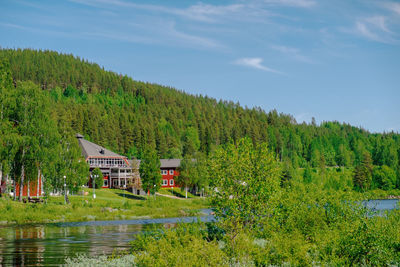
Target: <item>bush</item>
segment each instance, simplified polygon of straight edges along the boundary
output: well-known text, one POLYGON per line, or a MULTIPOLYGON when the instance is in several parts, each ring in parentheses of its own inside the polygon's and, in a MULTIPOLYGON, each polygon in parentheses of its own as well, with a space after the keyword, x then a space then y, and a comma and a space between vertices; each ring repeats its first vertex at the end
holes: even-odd
POLYGON ((219 249, 217 241, 206 241, 206 232, 203 226, 201 227, 197 224, 187 224, 185 225, 180 225, 175 229, 155 231, 151 233, 146 233, 138 236, 136 240, 132 242, 132 249, 138 266, 228 266, 228 257, 219 249))

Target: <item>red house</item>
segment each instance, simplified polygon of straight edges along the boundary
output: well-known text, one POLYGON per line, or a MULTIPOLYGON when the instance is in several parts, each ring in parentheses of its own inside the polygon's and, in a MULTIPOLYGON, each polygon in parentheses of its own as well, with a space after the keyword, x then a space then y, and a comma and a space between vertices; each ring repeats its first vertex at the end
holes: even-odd
MULTIPOLYGON (((90 170, 91 174, 95 168, 99 168, 103 175, 103 188, 127 188, 128 186, 134 188, 140 188, 140 181, 136 165, 138 164, 136 161, 130 160, 126 157, 118 154, 87 140, 82 135, 78 134, 76 136, 79 142, 83 155, 90 166, 90 170)), ((90 188, 92 185, 92 181, 90 178, 89 184, 90 188)))
MULTIPOLYGON (((37 179, 33 180, 28 183, 24 184, 22 191, 22 196, 24 197, 28 196, 33 197, 37 197, 42 196, 44 192, 43 191, 42 177, 41 176, 37 179)), ((20 193, 20 186, 17 182, 16 187, 16 196, 19 197, 20 193)))
POLYGON ((176 177, 180 175, 179 174, 178 168, 180 167, 181 159, 162 159, 160 160, 161 164, 160 168, 162 177, 162 187, 165 188, 179 187, 175 182, 176 177))

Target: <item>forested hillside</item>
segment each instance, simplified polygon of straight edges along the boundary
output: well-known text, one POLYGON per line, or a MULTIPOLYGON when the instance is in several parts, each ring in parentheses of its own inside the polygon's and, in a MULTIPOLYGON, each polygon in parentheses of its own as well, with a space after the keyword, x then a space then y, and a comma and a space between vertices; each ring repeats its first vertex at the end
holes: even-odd
POLYGON ((280 114, 275 110, 266 112, 259 108, 243 108, 237 103, 216 100, 205 96, 194 96, 178 90, 160 85, 135 81, 129 77, 105 70, 96 64, 88 62, 72 55, 66 55, 50 51, 20 50, 2 49, 0 53, 0 59, 9 61, 15 86, 20 81, 32 81, 41 87, 44 95, 51 104, 51 115, 57 122, 59 127, 67 127, 68 132, 75 133, 79 132, 89 139, 127 156, 140 158, 146 146, 154 147, 161 158, 181 157, 199 151, 207 154, 220 144, 238 140, 242 137, 249 136, 255 144, 265 140, 281 161, 289 162, 293 167, 342 166, 350 167, 358 165, 366 153, 370 156, 374 165, 385 165, 398 173, 400 153, 400 134, 393 133, 372 134, 365 130, 338 122, 325 122, 320 125, 299 123, 290 115, 280 114))

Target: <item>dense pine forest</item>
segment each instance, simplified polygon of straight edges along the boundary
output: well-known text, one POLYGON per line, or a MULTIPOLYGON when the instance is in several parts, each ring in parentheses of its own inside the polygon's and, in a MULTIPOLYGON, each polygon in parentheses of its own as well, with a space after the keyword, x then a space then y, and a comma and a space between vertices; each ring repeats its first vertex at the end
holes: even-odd
MULTIPOLYGON (((314 119, 310 124, 297 122, 291 115, 279 113, 275 110, 267 112, 259 108, 243 108, 240 104, 199 95, 193 95, 165 86, 137 81, 127 76, 108 71, 98 65, 71 55, 48 51, 1 49, 0 60, 8 63, 13 87, 8 90, 15 90, 21 82, 31 81, 41 88, 41 96, 48 105, 49 119, 53 120, 60 133, 67 134, 81 133, 88 139, 129 157, 142 158, 144 151, 149 147, 156 150, 160 158, 179 158, 199 152, 207 156, 220 145, 231 142, 235 143, 243 137, 249 137, 254 144, 265 142, 279 161, 283 162, 292 169, 305 168, 346 167, 350 169, 357 167, 360 172, 375 165, 376 176, 390 181, 377 181, 377 186, 385 189, 389 189, 400 186, 400 135, 396 133, 371 133, 361 128, 338 122, 323 122, 318 126, 314 119)), ((361 181, 360 187, 364 186, 361 181)))

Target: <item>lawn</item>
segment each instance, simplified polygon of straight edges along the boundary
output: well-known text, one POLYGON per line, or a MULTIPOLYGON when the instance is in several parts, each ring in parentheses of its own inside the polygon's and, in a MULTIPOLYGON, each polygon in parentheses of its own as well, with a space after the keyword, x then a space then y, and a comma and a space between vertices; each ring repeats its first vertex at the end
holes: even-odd
MULTIPOLYGON (((164 195, 166 195, 179 197, 181 198, 185 198, 185 194, 186 194, 185 190, 180 188, 172 188, 174 189, 168 188, 162 188, 157 192, 164 195)), ((187 194, 188 198, 195 198, 198 197, 194 195, 189 192, 187 194)))
POLYGON ((65 205, 63 196, 49 198, 47 204, 40 203, 36 204, 28 203, 26 204, 13 201, 8 198, 0 198, 0 224, 14 224, 37 223, 84 221, 97 220, 122 220, 127 219, 150 218, 179 217, 196 215, 200 209, 209 207, 207 199, 197 197, 193 197, 189 199, 175 199, 159 196, 138 196, 123 190, 111 189, 102 189, 96 190, 96 199, 93 199, 92 190, 84 189, 90 194, 86 196, 81 195, 69 196, 71 204, 65 205))

